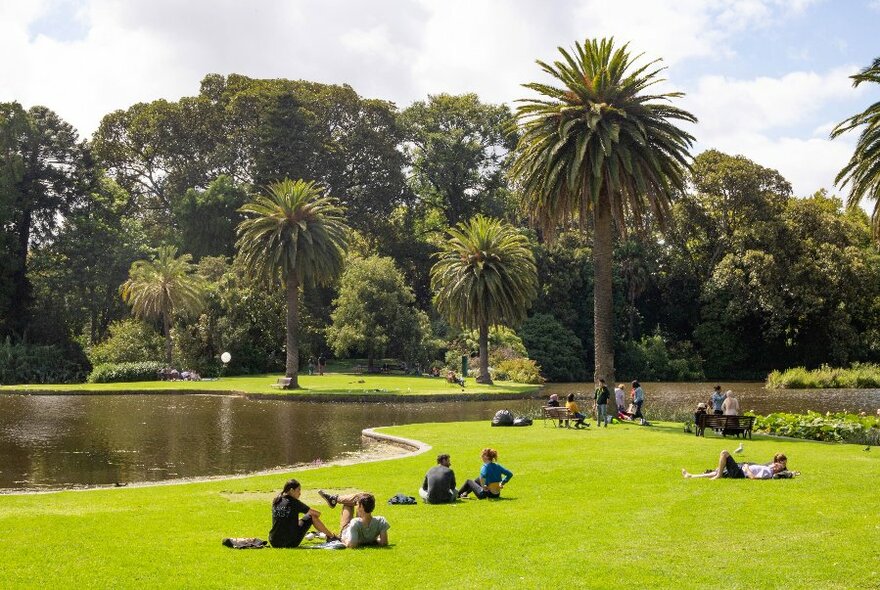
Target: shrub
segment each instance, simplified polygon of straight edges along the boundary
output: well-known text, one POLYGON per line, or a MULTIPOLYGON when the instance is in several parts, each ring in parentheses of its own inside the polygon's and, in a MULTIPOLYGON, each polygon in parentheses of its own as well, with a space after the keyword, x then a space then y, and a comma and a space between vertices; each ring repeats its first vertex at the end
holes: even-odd
POLYGON ((855 363, 849 368, 834 368, 827 365, 821 365, 818 369, 808 370, 804 367, 795 367, 782 371, 774 370, 767 376, 766 388, 789 388, 800 389, 823 388, 861 388, 880 387, 880 365, 868 363, 855 363))
POLYGON ((68 350, 56 345, 37 345, 20 342, 14 342, 8 337, 0 343, 0 384, 41 383, 66 383, 82 381, 87 369, 88 363, 80 349, 68 350))
POLYGON ((549 381, 558 382, 582 381, 590 378, 587 373, 587 357, 580 339, 570 330, 561 324, 554 316, 547 314, 536 314, 525 321, 520 331, 524 343, 528 351, 528 356, 534 359, 542 368, 542 373, 549 381))
POLYGON ((89 376, 88 382, 93 383, 127 382, 146 381, 154 381, 159 379, 158 372, 165 367, 165 363, 158 361, 144 361, 142 362, 118 363, 106 363, 95 367, 89 376))
POLYGON ((874 445, 880 444, 880 414, 873 416, 851 414, 843 412, 823 414, 809 411, 805 414, 774 413, 767 416, 757 416, 754 429, 768 434, 819 441, 874 445))
POLYGON ((129 363, 145 361, 164 357, 164 339, 151 326, 137 319, 131 318, 114 322, 109 326, 109 337, 102 342, 92 347, 88 354, 90 362, 96 367, 106 363, 129 363))
POLYGON ((499 380, 505 380, 504 377, 517 383, 540 384, 545 381, 541 376, 539 367, 534 360, 523 358, 504 360, 495 367, 495 378, 499 380))
POLYGON ((631 341, 625 342, 619 356, 617 373, 621 375, 637 376, 644 381, 699 381, 705 379, 700 356, 695 352, 690 342, 676 343, 668 346, 661 334, 643 337, 640 341, 631 341))

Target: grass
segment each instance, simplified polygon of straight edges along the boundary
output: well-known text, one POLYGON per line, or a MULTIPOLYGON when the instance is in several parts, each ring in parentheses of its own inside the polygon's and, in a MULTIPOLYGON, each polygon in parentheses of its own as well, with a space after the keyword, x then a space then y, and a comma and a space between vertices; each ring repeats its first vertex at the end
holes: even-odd
POLYGON ((880 584, 880 495, 875 493, 880 469, 880 452, 866 453, 860 447, 760 437, 745 442, 744 458, 764 462, 777 450, 788 454, 790 467, 804 472, 800 479, 775 481, 683 480, 679 469, 697 471, 714 465, 720 450, 737 443, 711 436, 698 438, 682 433, 679 425, 663 424, 648 428, 624 424, 587 432, 542 427, 497 429, 484 422, 398 426, 386 431, 422 440, 435 447, 426 454, 377 463, 327 467, 298 473, 305 501, 322 511, 325 521, 337 528, 339 511, 320 505, 317 488, 372 490, 380 500, 376 512, 390 519, 390 548, 334 551, 284 550, 234 551, 220 546, 222 536, 266 536, 270 521, 269 501, 287 478, 286 474, 181 485, 0 497, 0 587, 335 588, 351 586, 395 589, 449 587, 512 588, 596 587, 665 588, 877 588, 880 584), (501 463, 516 474, 499 501, 468 500, 452 505, 387 506, 384 501, 399 491, 413 495, 436 452, 450 452, 459 481, 477 474, 481 447, 497 447, 501 463))
POLYGON ((0 386, 0 392, 54 391, 75 392, 105 392, 109 393, 166 391, 223 391, 294 396, 306 394, 364 394, 431 395, 468 394, 522 394, 539 391, 540 386, 501 381, 491 386, 479 384, 472 378, 467 379, 465 389, 449 383, 445 379, 419 376, 379 375, 361 375, 341 373, 326 373, 322 376, 299 375, 300 389, 291 391, 271 387, 282 374, 253 375, 222 378, 216 381, 152 381, 121 383, 35 384, 7 386, 0 386))
POLYGON ((766 387, 770 389, 778 389, 782 388, 801 389, 854 388, 873 388, 880 387, 880 365, 867 363, 855 363, 849 368, 837 368, 824 365, 818 369, 808 370, 803 367, 790 368, 783 371, 773 371, 767 376, 766 387))

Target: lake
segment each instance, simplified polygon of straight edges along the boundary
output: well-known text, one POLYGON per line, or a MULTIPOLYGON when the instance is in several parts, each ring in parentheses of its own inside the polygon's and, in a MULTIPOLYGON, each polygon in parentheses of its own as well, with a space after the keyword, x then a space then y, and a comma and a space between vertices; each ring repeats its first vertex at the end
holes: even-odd
MULTIPOLYGON (((537 415, 542 400, 502 400, 485 402, 381 403, 321 403, 197 394, 177 395, 0 395, 0 491, 45 490, 239 474, 285 466, 341 458, 362 450, 361 430, 368 427, 438 421, 489 420, 496 410, 507 407, 517 414, 537 415)), ((721 383, 723 390, 732 389, 740 399, 742 409, 764 414, 774 411, 875 411, 880 405, 880 390, 764 390, 761 383, 721 383)), ((713 384, 675 383, 645 383, 647 415, 691 408, 707 399, 713 384)), ((572 393, 591 399, 593 384, 548 384, 543 395, 572 393)))

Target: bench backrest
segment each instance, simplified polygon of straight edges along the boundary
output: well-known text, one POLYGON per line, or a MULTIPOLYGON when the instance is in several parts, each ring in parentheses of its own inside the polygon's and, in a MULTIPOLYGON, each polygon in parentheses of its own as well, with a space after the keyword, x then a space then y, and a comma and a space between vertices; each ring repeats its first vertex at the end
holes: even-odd
POLYGON ((549 418, 564 418, 571 417, 568 408, 564 407, 546 406, 542 408, 545 416, 549 418))
POLYGON ((290 385, 292 378, 286 377, 281 377, 283 378, 278 378, 277 383, 277 384, 282 385, 290 385))
POLYGON ((697 423, 700 427, 717 428, 725 428, 736 429, 751 428, 755 420, 755 416, 731 415, 724 415, 706 414, 699 417, 697 423))

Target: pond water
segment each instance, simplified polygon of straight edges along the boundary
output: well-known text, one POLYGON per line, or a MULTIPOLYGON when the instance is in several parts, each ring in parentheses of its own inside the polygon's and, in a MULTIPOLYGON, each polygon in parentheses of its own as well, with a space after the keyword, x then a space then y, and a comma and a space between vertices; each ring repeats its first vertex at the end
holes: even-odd
MULTIPOLYGON (((488 420, 499 408, 508 408, 518 414, 537 414, 542 400, 411 403, 319 403, 278 400, 251 400, 237 396, 152 394, 128 396, 100 395, 0 395, 0 491, 56 489, 246 473, 318 460, 327 461, 361 451, 361 430, 366 427, 437 421, 488 420)), ((773 411, 842 410, 875 412, 880 405, 880 390, 856 390, 764 391, 760 383, 720 384, 738 393, 743 409, 764 413, 773 411)), ((690 408, 708 397, 711 384, 646 384, 646 415, 690 408)), ((553 392, 591 397, 592 384, 548 384, 543 397, 553 392)))

